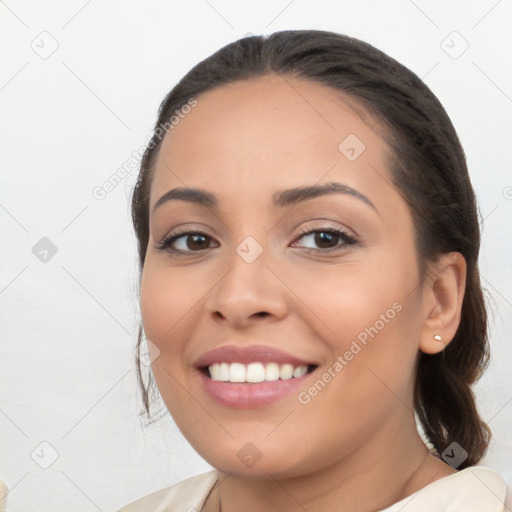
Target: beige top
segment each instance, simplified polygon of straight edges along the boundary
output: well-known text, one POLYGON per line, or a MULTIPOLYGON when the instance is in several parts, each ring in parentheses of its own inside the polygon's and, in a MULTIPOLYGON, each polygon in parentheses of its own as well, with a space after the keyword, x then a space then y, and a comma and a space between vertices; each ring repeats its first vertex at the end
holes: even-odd
MULTIPOLYGON (((505 508, 504 504, 507 490, 505 482, 501 476, 490 468, 483 466, 473 466, 435 481, 380 512, 504 512, 505 508)), ((117 512, 200 512, 206 498, 218 479, 217 470, 213 470, 187 479, 148 495, 122 508, 117 512)))

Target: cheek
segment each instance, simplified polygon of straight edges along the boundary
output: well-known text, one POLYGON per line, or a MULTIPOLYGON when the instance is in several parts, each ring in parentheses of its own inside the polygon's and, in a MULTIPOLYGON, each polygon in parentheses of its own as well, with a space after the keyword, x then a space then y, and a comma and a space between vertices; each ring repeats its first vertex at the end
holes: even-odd
POLYGON ((184 360, 187 340, 194 325, 198 325, 202 301, 211 285, 197 273, 181 272, 181 275, 148 257, 142 276, 140 291, 140 307, 145 336, 158 348, 158 357, 152 361, 152 371, 161 395, 169 409, 173 411, 178 407, 178 412, 183 409, 183 403, 187 403, 190 398, 183 390, 182 386, 187 376, 187 367, 184 360))
POLYGON ((386 271, 379 266, 371 265, 348 265, 346 266, 334 266, 318 269, 308 274, 303 272, 300 280, 295 280, 294 290, 299 297, 304 298, 304 303, 317 316, 317 323, 323 323, 330 333, 332 339, 345 339, 355 336, 366 328, 372 326, 386 311, 390 310, 388 316, 394 318, 393 304, 403 298, 400 289, 403 285, 397 281, 392 271, 386 271))
POLYGON ((142 277, 140 293, 140 304, 142 320, 146 337, 155 342, 162 351, 167 350, 168 341, 180 339, 176 334, 180 331, 182 320, 194 312, 194 307, 198 302, 201 292, 196 282, 172 274, 167 270, 151 263, 146 263, 142 277))
POLYGON ((375 261, 344 266, 332 266, 310 274, 304 273, 297 289, 297 295, 306 298, 305 302, 309 310, 315 313, 314 321, 309 324, 315 328, 315 336, 328 345, 334 362, 341 355, 346 365, 343 370, 345 377, 339 380, 349 379, 352 383, 357 382, 361 391, 381 376, 392 386, 399 388, 406 385, 409 378, 408 373, 413 366, 417 350, 417 326, 414 320, 417 316, 418 305, 414 294, 410 293, 416 281, 415 267, 407 261, 401 261, 396 254, 385 257, 381 255, 375 261))
POLYGON ((182 389, 178 383, 183 381, 182 366, 182 346, 180 328, 180 321, 190 310, 187 299, 187 289, 179 286, 169 273, 153 264, 151 260, 147 258, 141 282, 140 293, 140 305, 142 321, 145 335, 158 348, 158 356, 152 362, 151 369, 160 394, 164 402, 173 415, 183 409, 182 405, 186 402, 186 397, 181 395, 182 389))

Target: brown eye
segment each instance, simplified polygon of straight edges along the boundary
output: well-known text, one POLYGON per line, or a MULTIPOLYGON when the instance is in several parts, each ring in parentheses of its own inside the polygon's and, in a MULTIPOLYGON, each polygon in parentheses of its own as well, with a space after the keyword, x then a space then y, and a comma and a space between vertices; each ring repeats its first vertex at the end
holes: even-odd
POLYGON ((201 235, 187 235, 180 238, 184 238, 187 240, 186 243, 187 248, 191 250, 201 250, 209 247, 209 242, 208 237, 201 235))
POLYGON ((339 235, 328 232, 320 231, 314 234, 314 242, 321 248, 329 248, 337 245, 339 237, 339 235), (334 246, 333 244, 334 241, 334 246))
POLYGON ((335 228, 326 228, 324 229, 308 229, 301 232, 301 236, 297 239, 307 242, 310 245, 301 244, 298 246, 306 248, 306 251, 329 252, 337 249, 341 249, 347 246, 353 245, 357 243, 356 239, 346 233, 343 229, 335 228))
POLYGON ((156 245, 156 249, 164 250, 170 253, 177 254, 188 254, 201 251, 209 248, 212 240, 210 236, 205 233, 197 231, 192 231, 190 232, 183 232, 169 237, 165 239, 160 243, 156 245))

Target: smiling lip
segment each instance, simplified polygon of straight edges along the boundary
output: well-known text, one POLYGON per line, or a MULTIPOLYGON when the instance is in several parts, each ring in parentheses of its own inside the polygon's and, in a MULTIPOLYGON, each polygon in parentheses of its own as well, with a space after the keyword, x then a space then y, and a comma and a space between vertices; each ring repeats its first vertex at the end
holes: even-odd
POLYGON ((258 345, 240 347, 233 345, 226 345, 207 352, 194 361, 194 365, 198 368, 203 368, 212 364, 225 362, 230 363, 236 363, 249 364, 255 362, 260 362, 264 363, 275 362, 281 364, 291 364, 294 366, 305 366, 318 363, 310 361, 306 361, 281 350, 270 346, 258 345))
POLYGON ((226 407, 238 409, 248 409, 262 407, 275 402, 291 394, 309 378, 311 371, 300 377, 296 377, 286 380, 267 381, 256 383, 234 383, 222 381, 215 381, 208 377, 205 367, 217 363, 236 363, 249 364, 255 362, 267 363, 274 362, 280 364, 290 364, 294 366, 319 366, 315 363, 306 361, 276 348, 260 345, 240 347, 233 345, 226 345, 210 351, 204 354, 194 361, 194 365, 203 390, 216 402, 226 407))

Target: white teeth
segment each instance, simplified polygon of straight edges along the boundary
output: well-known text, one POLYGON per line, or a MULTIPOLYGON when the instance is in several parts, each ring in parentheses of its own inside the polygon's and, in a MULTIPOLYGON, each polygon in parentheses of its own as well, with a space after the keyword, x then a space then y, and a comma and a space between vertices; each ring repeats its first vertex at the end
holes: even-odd
POLYGON ((219 380, 224 381, 229 381, 230 372, 229 369, 229 364, 227 363, 224 363, 220 364, 220 371, 219 380))
POLYGON ((285 364, 280 367, 280 370, 279 374, 281 379, 283 380, 287 380, 292 378, 293 376, 294 367, 290 364, 285 364))
POLYGON ((230 381, 230 375, 229 366, 226 362, 221 364, 214 364, 209 367, 210 373, 213 380, 222 381, 230 381))
POLYGON ((305 366, 300 366, 295 368, 294 367, 293 376, 295 378, 300 377, 306 374, 307 372, 307 367, 305 366))
POLYGON ((308 367, 304 365, 295 367, 290 364, 286 364, 280 365, 273 362, 265 364, 257 362, 246 365, 239 363, 217 363, 213 364, 208 367, 210 374, 212 380, 217 381, 240 383, 246 382, 255 383, 266 381, 286 380, 303 376, 307 373, 308 367))
POLYGON ((247 382, 254 382, 252 383, 263 382, 265 379, 265 369, 262 363, 252 363, 247 366, 246 379, 247 382))
POLYGON ((238 363, 232 363, 229 368, 229 382, 246 382, 246 368, 244 364, 238 363))
POLYGON ((266 365, 265 372, 265 380, 268 381, 274 381, 279 379, 279 365, 276 363, 269 363, 266 365))
POLYGON ((220 381, 220 364, 214 364, 209 366, 209 370, 212 380, 220 381))

